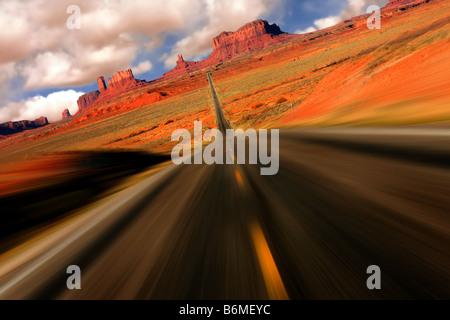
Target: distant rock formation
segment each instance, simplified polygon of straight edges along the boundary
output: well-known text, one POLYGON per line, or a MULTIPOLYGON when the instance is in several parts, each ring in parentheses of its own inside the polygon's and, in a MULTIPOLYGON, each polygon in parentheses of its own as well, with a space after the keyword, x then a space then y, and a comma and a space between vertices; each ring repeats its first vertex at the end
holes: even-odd
POLYGON ((299 36, 285 33, 275 24, 270 24, 264 20, 257 20, 250 23, 246 24, 238 30, 234 32, 223 32, 212 40, 213 51, 207 59, 198 62, 186 61, 179 55, 176 67, 172 70, 166 73, 159 81, 167 80, 176 77, 214 65, 218 64, 243 55, 264 49, 264 48, 289 41, 299 36))
POLYGON ((107 88, 105 82, 105 80, 103 76, 102 76, 97 79, 99 90, 100 93, 105 92, 107 88))
POLYGON ((384 7, 385 11, 388 10, 392 12, 390 13, 394 13, 393 9, 394 10, 397 9, 397 13, 399 11, 405 11, 418 6, 428 3, 432 1, 440 1, 438 0, 390 0, 390 2, 384 7))
POLYGON ((199 62, 187 61, 184 60, 182 55, 178 55, 178 58, 176 67, 170 71, 164 74, 162 80, 167 80, 173 78, 193 72, 201 69, 205 67, 206 67, 206 65, 203 61, 199 62))
POLYGON ((78 102, 77 100, 78 108, 78 112, 81 113, 85 111, 94 101, 96 101, 100 93, 97 89, 96 91, 90 92, 79 97, 78 102))
POLYGON ((97 79, 99 90, 94 91, 81 96, 79 98, 77 102, 78 104, 78 113, 83 113, 84 111, 92 106, 95 101, 97 103, 109 100, 123 93, 138 89, 149 85, 149 83, 143 80, 135 79, 131 69, 124 71, 119 71, 115 73, 112 77, 107 79, 108 86, 106 85, 104 76, 102 76, 97 79))
POLYGON ((24 131, 26 130, 35 129, 49 124, 47 118, 45 117, 41 117, 33 121, 28 120, 16 121, 10 121, 0 124, 0 135, 9 135, 24 131))
POLYGON ((233 57, 260 50, 271 45, 282 42, 282 40, 279 36, 285 33, 275 24, 270 25, 266 20, 258 20, 245 25, 235 32, 223 32, 218 36, 213 39, 213 54, 208 58, 211 63, 219 63, 233 58, 233 57))
POLYGON ((48 119, 46 117, 42 116, 41 117, 33 121, 35 126, 39 127, 44 126, 49 124, 48 119))
POLYGON ((149 83, 143 80, 135 79, 131 69, 124 71, 119 71, 114 74, 112 78, 108 78, 107 83, 108 81, 108 86, 105 91, 106 92, 99 97, 102 98, 114 97, 123 93, 126 92, 147 86, 149 83))
POLYGON ((426 0, 390 0, 386 7, 394 6, 398 6, 407 5, 412 3, 423 2, 430 2, 426 0))
POLYGON ((135 79, 131 69, 117 72, 110 78, 106 79, 102 76, 97 79, 98 86, 98 90, 85 94, 78 99, 78 113, 82 113, 95 104, 109 100, 123 93, 144 87, 152 83, 159 82, 190 73, 213 65, 218 64, 242 55, 260 50, 272 45, 286 42, 293 39, 298 36, 285 33, 275 24, 270 24, 264 20, 257 20, 245 25, 235 32, 223 32, 212 40, 213 52, 206 60, 197 62, 186 61, 179 54, 176 67, 172 70, 168 72, 162 77, 151 82, 135 79))
POLYGON ((65 120, 63 119, 67 119, 71 117, 73 116, 71 115, 69 110, 67 109, 65 109, 62 113, 62 119, 65 120))

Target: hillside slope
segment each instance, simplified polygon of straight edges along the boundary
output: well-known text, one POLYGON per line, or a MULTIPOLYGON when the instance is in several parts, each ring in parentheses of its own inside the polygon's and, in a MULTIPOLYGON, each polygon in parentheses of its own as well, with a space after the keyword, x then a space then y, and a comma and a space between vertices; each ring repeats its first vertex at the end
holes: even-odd
POLYGON ((206 78, 207 72, 212 72, 215 85, 224 107, 225 115, 234 127, 249 128, 278 127, 282 125, 308 126, 317 125, 396 125, 450 120, 448 104, 448 67, 450 6, 447 0, 423 1, 393 4, 382 10, 382 30, 369 30, 366 25, 367 14, 319 31, 299 36, 291 41, 274 45, 246 55, 172 79, 120 94, 105 102, 100 102, 84 113, 48 126, 17 134, 0 141, 0 161, 4 162, 56 152, 98 149, 141 149, 156 152, 169 152, 174 144, 170 140, 173 130, 183 128, 193 130, 193 121, 202 120, 204 129, 215 127, 214 111, 206 78))

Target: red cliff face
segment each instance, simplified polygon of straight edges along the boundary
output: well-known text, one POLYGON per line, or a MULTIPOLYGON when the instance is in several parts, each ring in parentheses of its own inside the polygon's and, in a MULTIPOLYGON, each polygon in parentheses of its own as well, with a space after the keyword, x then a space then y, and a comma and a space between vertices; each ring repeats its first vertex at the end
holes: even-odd
POLYGON ((214 38, 212 43, 213 47, 213 52, 206 60, 197 62, 186 61, 180 56, 178 57, 177 66, 172 70, 166 73, 161 80, 165 80, 176 77, 220 63, 242 55, 260 50, 272 45, 282 43, 291 40, 298 36, 284 33, 275 23, 271 25, 266 21, 260 19, 245 25, 235 32, 224 32, 214 38))
POLYGON ((143 80, 135 79, 131 69, 124 71, 119 71, 115 73, 112 77, 107 79, 108 86, 106 86, 104 77, 102 76, 97 79, 99 90, 91 92, 80 97, 78 101, 78 106, 79 108, 78 113, 84 112, 85 110, 93 105, 93 103, 101 102, 109 100, 123 93, 147 86, 149 83, 143 80))
MULTIPOLYGON (((274 24, 270 25, 267 21, 262 20, 258 20, 245 25, 235 32, 223 32, 212 40, 213 52, 206 60, 197 62, 185 61, 181 55, 178 56, 177 66, 172 70, 168 72, 161 78, 155 81, 162 81, 190 73, 231 59, 245 54, 257 51, 272 45, 289 41, 298 36, 296 35, 290 35, 282 32, 280 28, 274 24)), ((83 113, 88 108, 94 104, 109 100, 123 93, 138 89, 148 85, 146 81, 135 79, 131 69, 127 69, 129 70, 116 72, 112 77, 107 79, 107 86, 104 77, 100 77, 97 79, 99 90, 81 96, 78 101, 79 113, 83 113)))
POLYGON ((172 70, 166 73, 162 79, 163 80, 164 80, 184 75, 201 69, 205 67, 206 66, 204 62, 203 61, 199 62, 185 61, 182 56, 183 55, 178 55, 178 58, 176 67, 172 70))
POLYGON ((99 90, 100 93, 104 92, 105 90, 106 92, 107 86, 106 88, 105 80, 103 76, 102 76, 97 79, 99 90))
POLYGON ((235 32, 224 32, 213 39, 213 54, 208 59, 216 63, 223 62, 237 56, 260 50, 271 45, 282 42, 279 36, 284 34, 279 27, 275 24, 270 25, 267 21, 262 20, 258 20, 245 25, 235 32))
POLYGON ((42 117, 39 118, 33 121, 35 126, 37 127, 44 126, 48 124, 49 124, 49 123, 47 118, 42 116, 42 117))
POLYGON ((131 69, 129 69, 125 71, 119 71, 115 74, 113 75, 112 80, 112 84, 118 85, 124 82, 133 82, 137 81, 134 77, 134 76, 131 69))
MULTIPOLYGON (((143 80, 135 79, 131 69, 124 71, 119 71, 115 73, 112 77, 107 79, 108 86, 103 93, 100 89, 100 94, 97 101, 105 101, 113 98, 123 93, 127 92, 147 86, 149 83, 143 80)), ((100 84, 100 79, 104 79, 100 76, 99 81, 100 84)))
POLYGON ((48 119, 45 117, 41 117, 33 121, 28 120, 16 121, 11 121, 0 124, 0 135, 8 135, 24 131, 24 130, 28 130, 33 129, 47 125, 48 125, 48 119))
POLYGON ((85 111, 93 102, 95 102, 100 94, 101 93, 97 90, 80 96, 77 102, 79 111, 77 112, 81 113, 85 111))
POLYGON ((67 109, 65 109, 62 113, 62 119, 65 120, 63 119, 67 119, 71 117, 72 117, 69 110, 67 109))
MULTIPOLYGON (((431 1, 437 1, 435 0, 390 0, 389 4, 387 4, 384 8, 389 10, 391 11, 396 9, 399 11, 405 11, 417 6, 427 3, 431 1)), ((390 13, 396 13, 394 12, 396 11, 392 12, 390 13)))

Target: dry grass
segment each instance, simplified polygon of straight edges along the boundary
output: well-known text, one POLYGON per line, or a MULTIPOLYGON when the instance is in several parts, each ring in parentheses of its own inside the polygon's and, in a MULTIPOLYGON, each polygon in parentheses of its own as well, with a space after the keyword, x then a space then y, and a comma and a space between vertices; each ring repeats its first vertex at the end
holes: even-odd
MULTIPOLYGON (((319 82, 331 72, 345 63, 351 63, 355 59, 371 55, 374 60, 368 67, 369 71, 394 57, 399 57, 448 36, 448 19, 442 18, 436 21, 436 10, 421 10, 418 16, 390 19, 382 33, 363 30, 351 33, 346 25, 337 28, 346 29, 345 34, 341 36, 338 31, 329 30, 298 39, 286 45, 271 47, 251 56, 240 58, 224 63, 212 76, 228 118, 234 121, 233 126, 245 128, 256 128, 266 126, 290 112, 291 104, 298 105, 312 93, 319 82), (258 57, 265 57, 261 61, 258 57)), ((214 127, 215 123, 211 97, 206 81, 206 70, 161 84, 153 85, 128 94, 124 94, 98 107, 102 109, 111 108, 112 112, 74 126, 67 122, 55 124, 0 141, 0 161, 7 161, 52 152, 106 147, 135 148, 150 150, 165 150, 170 144, 170 134, 176 128, 192 129, 194 120, 202 120, 204 127, 214 127), (131 100, 141 96, 147 96, 146 93, 159 93, 165 99, 126 111, 115 109, 115 106, 127 106, 131 100), (175 93, 168 90, 177 84, 180 90, 175 93), (195 81, 201 85, 187 89, 195 81), (36 135, 41 135, 38 139, 34 139, 36 135), (137 135, 140 141, 134 141, 137 135)), ((447 12, 439 12, 444 16, 447 12)))

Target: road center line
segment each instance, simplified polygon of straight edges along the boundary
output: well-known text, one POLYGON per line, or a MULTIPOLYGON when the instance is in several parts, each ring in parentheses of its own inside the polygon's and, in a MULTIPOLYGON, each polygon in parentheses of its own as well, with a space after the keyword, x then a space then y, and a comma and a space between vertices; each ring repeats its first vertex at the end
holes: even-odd
POLYGON ((289 298, 274 260, 266 240, 260 226, 257 222, 253 222, 250 227, 251 234, 259 262, 266 286, 269 297, 272 300, 288 300, 289 298))

